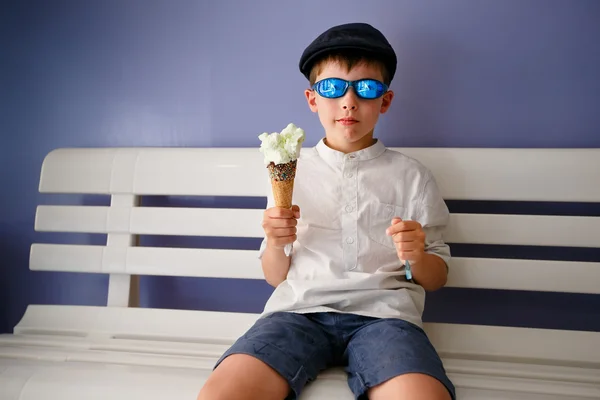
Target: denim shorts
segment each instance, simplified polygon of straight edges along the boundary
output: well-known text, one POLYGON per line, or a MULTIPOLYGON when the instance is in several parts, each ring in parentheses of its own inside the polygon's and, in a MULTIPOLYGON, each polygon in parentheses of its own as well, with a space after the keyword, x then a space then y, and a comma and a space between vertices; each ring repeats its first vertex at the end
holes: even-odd
POLYGON ((410 373, 420 373, 429 375, 440 381, 449 391, 453 400, 455 399, 455 388, 447 376, 440 358, 423 330, 415 325, 399 319, 383 319, 329 312, 323 313, 302 314, 287 312, 277 312, 261 318, 221 356, 215 367, 228 356, 234 354, 246 354, 256 357, 274 369, 287 380, 291 389, 288 399, 296 399, 306 384, 316 378, 320 371, 330 367, 344 366, 348 376, 348 384, 357 400, 367 399, 368 389, 399 375, 410 373))

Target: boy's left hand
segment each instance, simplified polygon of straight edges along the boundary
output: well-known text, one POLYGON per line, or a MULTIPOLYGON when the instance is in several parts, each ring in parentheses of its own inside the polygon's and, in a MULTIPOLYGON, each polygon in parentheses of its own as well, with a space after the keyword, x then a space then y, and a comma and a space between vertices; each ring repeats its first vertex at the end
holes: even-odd
POLYGON ((422 228, 421 224, 415 221, 403 221, 399 218, 395 217, 392 220, 391 225, 386 231, 387 236, 392 236, 396 248, 397 254, 400 260, 407 260, 413 263, 418 263, 423 257, 425 253, 424 248, 426 235, 422 228))

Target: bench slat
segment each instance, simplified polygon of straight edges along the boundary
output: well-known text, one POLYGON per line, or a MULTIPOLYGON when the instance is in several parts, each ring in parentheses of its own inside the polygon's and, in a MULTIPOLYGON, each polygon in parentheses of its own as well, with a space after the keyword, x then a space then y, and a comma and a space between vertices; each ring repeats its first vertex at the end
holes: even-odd
MULTIPOLYGON (((204 195, 265 196, 268 186, 261 153, 255 148, 138 148, 60 149, 52 151, 44 160, 39 191, 47 193, 97 193, 102 194, 125 193, 165 195, 204 195), (233 175, 237 185, 229 184, 233 175)), ((597 173, 600 169, 600 149, 530 149, 436 148, 393 148, 419 160, 432 171, 445 199, 593 202, 600 202, 600 185, 588 184, 597 180, 597 173), (554 185, 547 183, 548 176, 560 184, 554 185)))
POLYGON ((71 206, 45 206, 38 206, 35 225, 36 231, 59 232, 102 233, 120 233, 195 236, 250 237, 262 237, 264 232, 261 226, 264 210, 248 209, 179 208, 157 207, 71 206))
POLYGON ((595 368, 600 368, 600 335, 596 332, 557 330, 529 328, 522 328, 434 323, 425 323, 424 327, 431 341, 442 356, 456 358, 472 358, 490 360, 522 360, 526 362, 543 363, 551 360, 565 366, 574 366, 578 365, 595 368))
POLYGON ((447 287, 498 289, 577 293, 600 294, 600 263, 506 259, 462 258, 456 257, 451 259, 447 287))
MULTIPOLYGON (((55 337, 39 335, 0 335, 0 358, 5 357, 15 360, 80 361, 99 363, 138 365, 163 367, 211 369, 220 356, 228 349, 229 345, 202 343, 175 343, 151 341, 139 341, 116 339, 105 339, 87 340, 74 344, 69 341, 55 341, 55 337)), ((598 375, 593 369, 565 366, 514 363, 499 361, 490 361, 444 357, 445 369, 451 374, 477 375, 518 378, 537 378, 585 384, 596 384, 596 389, 600 390, 598 375)), ((346 375, 342 368, 337 367, 323 371, 318 379, 329 378, 346 382, 346 375)))
MULTIPOLYGON (((103 400, 108 398, 117 400, 126 399, 163 399, 168 392, 168 397, 175 400, 193 398, 206 380, 212 368, 209 362, 192 359, 143 358, 139 356, 116 353, 83 353, 74 355, 65 362, 51 361, 52 355, 42 354, 42 360, 24 359, 0 360, 0 385, 8 390, 4 395, 11 399, 30 400, 43 398, 66 400, 85 398, 103 400), (181 384, 184 379, 188 384, 181 384)), ((534 379, 520 378, 509 380, 501 375, 489 375, 477 371, 463 372, 454 372, 454 360, 449 360, 448 376, 457 385, 457 396, 462 400, 573 400, 596 399, 600 397, 600 387, 596 384, 585 384, 570 380, 571 375, 552 380, 545 373, 534 379)), ((322 372, 315 381, 305 387, 300 400, 334 399, 343 400, 353 398, 346 381, 346 374, 340 367, 322 372)), ((511 365, 506 365, 502 371, 510 371, 511 365)), ((518 369, 521 365, 512 365, 513 369, 518 369)), ((556 368, 558 374, 564 369, 556 368)))
POLYGON ((58 149, 49 153, 44 160, 39 190, 44 193, 123 194, 225 196, 265 196, 269 184, 267 171, 257 147, 252 149, 188 148, 110 148, 58 149), (229 183, 234 179, 236 184, 229 183))
POLYGON ((42 244, 32 244, 30 258, 30 269, 41 271, 83 272, 90 273, 118 273, 136 275, 150 275, 204 277, 239 278, 252 279, 264 279, 257 250, 188 249, 184 248, 125 247, 109 246, 42 244))
MULTIPOLYGON (((211 369, 208 362, 203 365, 195 360, 153 358, 148 360, 132 355, 95 353, 87 356, 78 354, 67 362, 38 361, 18 359, 0 361, 0 386, 9 388, 5 395, 11 399, 36 400, 42 397, 50 399, 73 400, 83 398, 94 400, 113 399, 117 400, 132 399, 156 400, 165 398, 167 392, 169 399, 180 400, 193 398, 207 379, 211 369), (181 368, 171 367, 178 364, 181 368)), ((449 369, 449 377, 457 385, 457 397, 462 400, 591 400, 600 398, 600 389, 597 384, 583 384, 564 379, 546 379, 545 375, 537 379, 511 379, 501 376, 472 373, 453 372, 449 369)), ((320 400, 324 399, 351 400, 353 396, 348 387, 345 373, 341 367, 321 372, 316 380, 306 385, 299 400, 320 400)))
MULTIPOLYGON (((95 233, 116 233, 197 236, 248 237, 263 237, 264 233, 261 226, 263 210, 247 209, 177 208, 144 207, 60 206, 39 206, 37 211, 35 229, 40 231, 95 233)), ((600 217, 508 215, 473 214, 452 214, 445 238, 448 243, 459 243, 585 247, 600 247, 600 217)))
POLYGON ((62 335, 66 333, 78 337, 87 336, 93 338, 105 339, 110 338, 132 340, 165 341, 175 343, 204 343, 231 344, 248 329, 258 319, 258 314, 242 313, 229 313, 205 311, 114 307, 74 306, 30 305, 14 331, 16 335, 49 334, 62 335))
POLYGON ((431 170, 445 199, 466 200, 480 200, 586 202, 600 202, 600 185, 590 183, 598 181, 598 171, 600 171, 600 149, 516 149, 494 148, 396 148, 400 151, 418 160, 431 170), (550 178, 554 183, 548 182, 550 178))
POLYGON ((600 217, 558 216, 516 215, 457 214, 452 214, 445 236, 445 240, 450 243, 494 244, 579 247, 600 247, 600 217))
MULTIPOLYGON (((257 250, 233 250, 143 247, 113 247, 77 245, 35 244, 31 248, 30 266, 31 270, 97 273, 123 273, 135 275, 148 275, 264 279, 257 250)), ((454 287, 565 292, 578 293, 600 293, 600 263, 503 259, 465 258, 452 258, 450 265, 450 272, 447 286, 454 287)))
MULTIPOLYGON (((62 332, 70 331, 95 337, 161 341, 185 343, 202 343, 217 339, 219 344, 231 344, 252 325, 259 315, 253 314, 179 310, 104 307, 32 305, 28 307, 23 319, 15 328, 15 334, 22 334, 62 332)), ((522 361, 564 365, 600 368, 600 336, 595 332, 584 332, 522 328, 426 323, 425 329, 437 350, 445 357, 494 360, 512 362, 522 361)))

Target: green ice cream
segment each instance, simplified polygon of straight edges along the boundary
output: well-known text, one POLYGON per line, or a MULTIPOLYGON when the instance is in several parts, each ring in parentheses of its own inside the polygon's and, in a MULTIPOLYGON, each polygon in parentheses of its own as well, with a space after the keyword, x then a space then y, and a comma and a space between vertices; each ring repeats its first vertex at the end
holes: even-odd
POLYGON ((260 151, 264 154, 264 163, 267 165, 274 163, 275 165, 288 163, 297 160, 300 154, 301 146, 305 139, 305 135, 304 130, 291 123, 280 133, 275 132, 270 134, 265 132, 258 136, 261 141, 260 151))

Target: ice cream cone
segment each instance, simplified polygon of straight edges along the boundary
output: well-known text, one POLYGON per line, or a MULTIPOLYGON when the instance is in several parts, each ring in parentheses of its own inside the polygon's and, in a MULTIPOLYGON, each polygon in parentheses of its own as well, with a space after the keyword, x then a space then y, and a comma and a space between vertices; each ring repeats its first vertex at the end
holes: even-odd
MULTIPOLYGON (((292 209, 292 202, 294 183, 296 173, 297 161, 305 135, 303 130, 291 123, 280 133, 275 133, 269 134, 265 132, 259 136, 261 143, 260 151, 264 154, 264 161, 267 166, 270 175, 275 206, 288 209, 292 209)), ((285 244, 284 251, 286 256, 290 256, 292 249, 292 244, 285 244)))
POLYGON ((289 209, 292 207, 292 201, 294 181, 293 180, 287 181, 277 181, 273 180, 271 181, 275 205, 277 207, 289 209))
POLYGON ((287 163, 275 165, 274 163, 270 163, 268 167, 270 176, 275 206, 290 209, 292 205, 293 189, 297 163, 297 159, 287 163))

